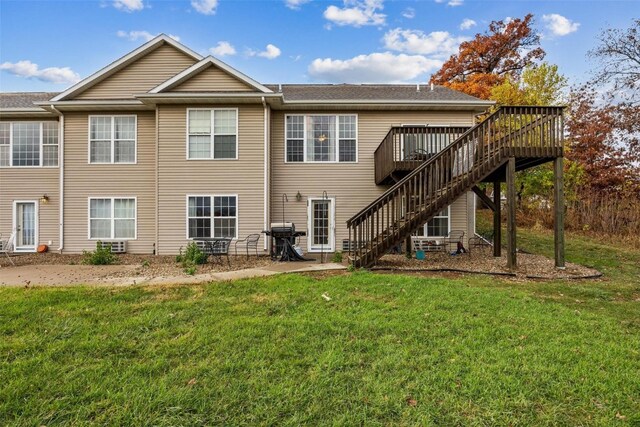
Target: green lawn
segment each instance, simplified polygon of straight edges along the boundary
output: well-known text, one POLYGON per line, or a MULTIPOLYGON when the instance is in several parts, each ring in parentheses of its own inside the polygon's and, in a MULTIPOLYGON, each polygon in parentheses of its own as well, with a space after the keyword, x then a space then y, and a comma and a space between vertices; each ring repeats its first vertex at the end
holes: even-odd
MULTIPOLYGON (((608 274, 602 281, 524 283, 471 275, 455 279, 377 274, 362 272, 322 279, 294 275, 210 285, 161 288, 112 288, 0 289, 0 425, 276 425, 640 425, 640 253, 593 242, 568 235, 567 259, 593 265, 608 274), (325 292, 332 298, 328 302, 320 296, 325 292)), ((547 254, 550 233, 519 231, 519 246, 547 254)))

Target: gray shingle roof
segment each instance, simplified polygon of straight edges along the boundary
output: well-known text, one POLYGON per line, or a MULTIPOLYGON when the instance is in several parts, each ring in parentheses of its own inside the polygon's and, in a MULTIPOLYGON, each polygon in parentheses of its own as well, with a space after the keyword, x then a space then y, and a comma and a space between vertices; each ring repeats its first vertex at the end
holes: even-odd
POLYGON ((0 108, 37 108, 34 102, 46 101, 59 94, 55 92, 6 92, 4 93, 0 93, 0 108))
MULTIPOLYGON (((281 88, 285 101, 342 101, 346 100, 369 101, 469 101, 482 101, 477 98, 442 86, 434 86, 433 92, 428 84, 421 84, 419 92, 416 85, 365 84, 282 84, 281 88)), ((279 85, 265 85, 275 92, 279 91, 279 85)))

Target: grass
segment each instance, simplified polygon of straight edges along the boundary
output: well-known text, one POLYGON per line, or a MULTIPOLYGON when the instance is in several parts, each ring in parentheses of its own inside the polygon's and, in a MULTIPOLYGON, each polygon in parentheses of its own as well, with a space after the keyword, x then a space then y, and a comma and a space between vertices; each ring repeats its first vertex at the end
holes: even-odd
MULTIPOLYGON (((592 265, 608 274, 604 280, 575 282, 519 282, 476 276, 454 278, 384 275, 362 272, 325 278, 291 275, 202 286, 111 288, 62 288, 0 289, 0 425, 314 425, 640 425, 640 253, 568 235, 567 259, 592 265)), ((546 254, 550 233, 519 230, 519 246, 546 254)))

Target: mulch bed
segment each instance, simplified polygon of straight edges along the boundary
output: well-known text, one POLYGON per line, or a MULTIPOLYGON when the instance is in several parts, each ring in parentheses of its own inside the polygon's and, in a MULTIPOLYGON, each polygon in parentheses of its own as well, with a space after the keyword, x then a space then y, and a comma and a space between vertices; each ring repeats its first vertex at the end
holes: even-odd
MULTIPOLYGON (((117 254, 115 265, 129 266, 107 276, 117 278, 123 277, 142 276, 148 277, 177 276, 186 275, 181 264, 176 262, 176 257, 167 255, 149 255, 117 254)), ((249 257, 243 256, 230 256, 230 266, 224 256, 221 262, 210 258, 208 263, 197 266, 196 274, 204 274, 217 272, 232 271, 250 268, 257 268, 272 265, 273 261, 267 256, 254 256, 249 257)), ((39 254, 35 253, 12 255, 15 266, 34 265, 81 265, 84 257, 80 255, 49 253, 39 254)), ((12 266, 3 256, 0 260, 2 268, 10 267, 12 266)))
POLYGON ((408 259, 403 255, 384 255, 371 270, 420 271, 485 274, 518 278, 539 279, 576 279, 597 278, 603 275, 595 269, 572 263, 567 262, 564 270, 556 269, 553 260, 540 255, 521 253, 517 253, 517 269, 511 272, 507 267, 507 261, 504 252, 502 257, 493 257, 489 249, 485 251, 476 251, 470 254, 452 255, 440 252, 426 253, 425 260, 408 259))

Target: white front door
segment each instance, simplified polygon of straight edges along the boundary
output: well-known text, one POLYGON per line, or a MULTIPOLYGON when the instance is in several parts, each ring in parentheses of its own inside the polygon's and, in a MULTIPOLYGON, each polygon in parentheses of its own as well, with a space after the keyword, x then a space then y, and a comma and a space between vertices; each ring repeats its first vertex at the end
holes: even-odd
POLYGON ((23 251, 27 252, 36 250, 38 241, 37 201, 16 201, 14 204, 14 229, 16 233, 15 248, 16 251, 23 251))
POLYGON ((335 249, 335 199, 331 198, 324 199, 322 198, 308 198, 308 252, 333 252, 335 249))

